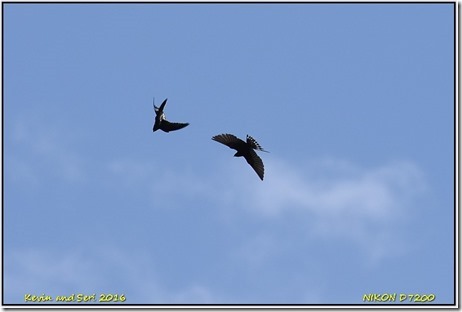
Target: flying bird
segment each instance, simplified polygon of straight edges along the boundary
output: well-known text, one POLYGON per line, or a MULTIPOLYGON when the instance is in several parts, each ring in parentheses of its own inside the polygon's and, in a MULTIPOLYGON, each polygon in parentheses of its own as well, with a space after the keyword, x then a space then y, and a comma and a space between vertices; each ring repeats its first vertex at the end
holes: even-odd
POLYGON ((154 132, 159 129, 165 132, 168 132, 178 130, 183 128, 189 125, 189 123, 176 123, 167 121, 164 111, 165 104, 166 106, 167 99, 165 99, 162 103, 160 107, 155 106, 154 102, 154 98, 153 100, 153 104, 155 113, 156 113, 155 122, 153 128, 153 132, 154 132))
POLYGON ((229 147, 237 151, 233 156, 238 157, 243 156, 246 160, 249 165, 253 168, 262 181, 264 177, 264 166, 261 158, 256 154, 255 150, 266 152, 257 142, 256 140, 249 135, 246 136, 246 141, 244 141, 231 134, 220 134, 212 137, 212 139, 229 147))

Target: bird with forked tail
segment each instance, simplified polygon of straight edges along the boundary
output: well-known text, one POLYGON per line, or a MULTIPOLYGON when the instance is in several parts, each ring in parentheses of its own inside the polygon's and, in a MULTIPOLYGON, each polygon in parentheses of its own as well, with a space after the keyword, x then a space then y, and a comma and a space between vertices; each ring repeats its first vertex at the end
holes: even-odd
POLYGON ((160 107, 155 106, 154 102, 154 98, 153 100, 153 104, 155 113, 156 113, 155 122, 153 128, 153 132, 160 129, 161 130, 165 132, 168 132, 178 130, 183 128, 189 125, 189 123, 180 123, 170 122, 166 120, 166 117, 164 112, 164 108, 166 104, 167 100, 167 99, 164 100, 160 106, 160 107))

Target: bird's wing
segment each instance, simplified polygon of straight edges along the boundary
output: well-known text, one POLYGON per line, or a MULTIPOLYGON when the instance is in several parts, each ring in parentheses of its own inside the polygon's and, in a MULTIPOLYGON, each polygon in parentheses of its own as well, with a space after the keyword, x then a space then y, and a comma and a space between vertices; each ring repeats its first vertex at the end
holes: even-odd
POLYGON ((253 149, 252 150, 251 148, 249 153, 245 155, 245 158, 248 163, 255 171, 262 181, 263 181, 264 173, 264 166, 262 160, 253 149))
POLYGON ((254 149, 265 152, 269 152, 265 150, 260 146, 260 145, 254 138, 249 135, 247 135, 247 143, 254 149))
POLYGON ((159 109, 160 112, 163 112, 165 106, 167 101, 167 99, 165 99, 162 103, 159 109))
POLYGON ((189 123, 178 123, 170 122, 164 119, 161 123, 160 128, 162 130, 166 132, 168 132, 178 130, 183 128, 189 125, 189 123))
POLYGON ((160 126, 160 124, 157 119, 157 117, 153 126, 153 132, 154 132, 160 128, 159 124, 160 126))
POLYGON ((235 149, 237 149, 237 147, 243 144, 245 144, 245 142, 235 136, 231 134, 222 134, 212 137, 212 140, 214 140, 228 146, 229 147, 235 149))

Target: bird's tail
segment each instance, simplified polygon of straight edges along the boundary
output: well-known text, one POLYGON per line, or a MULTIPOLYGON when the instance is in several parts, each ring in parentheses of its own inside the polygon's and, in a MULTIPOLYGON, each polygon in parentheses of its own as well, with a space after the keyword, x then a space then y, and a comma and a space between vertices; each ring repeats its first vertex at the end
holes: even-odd
POLYGON ((260 151, 269 153, 269 151, 263 149, 260 145, 254 138, 249 135, 247 135, 247 141, 252 147, 253 148, 260 151))
POLYGON ((155 106, 155 97, 153 97, 153 107, 155 112, 157 112, 158 108, 159 107, 155 106))

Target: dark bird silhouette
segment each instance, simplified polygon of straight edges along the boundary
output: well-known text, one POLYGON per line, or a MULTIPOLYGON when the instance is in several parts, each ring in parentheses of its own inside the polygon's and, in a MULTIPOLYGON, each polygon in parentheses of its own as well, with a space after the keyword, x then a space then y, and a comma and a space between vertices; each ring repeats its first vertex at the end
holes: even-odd
POLYGON ((246 142, 242 140, 231 134, 220 134, 212 137, 212 139, 225 145, 237 151, 233 156, 238 157, 243 156, 246 160, 249 165, 253 168, 262 181, 264 177, 264 166, 261 158, 256 154, 255 150, 266 152, 257 142, 256 140, 249 135, 246 136, 246 142))
POLYGON ((153 99, 153 102, 154 110, 156 114, 155 121, 153 128, 153 132, 154 132, 159 129, 165 132, 168 132, 178 130, 183 128, 189 125, 189 123, 176 123, 167 121, 164 111, 165 104, 166 106, 167 99, 165 99, 162 103, 160 107, 155 106, 154 101, 153 99))

